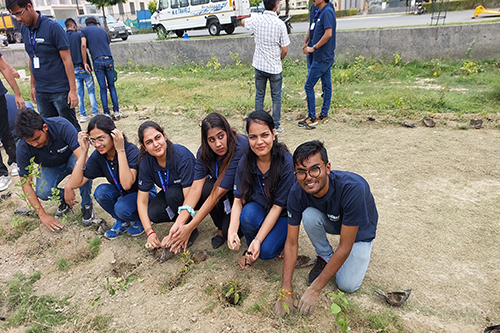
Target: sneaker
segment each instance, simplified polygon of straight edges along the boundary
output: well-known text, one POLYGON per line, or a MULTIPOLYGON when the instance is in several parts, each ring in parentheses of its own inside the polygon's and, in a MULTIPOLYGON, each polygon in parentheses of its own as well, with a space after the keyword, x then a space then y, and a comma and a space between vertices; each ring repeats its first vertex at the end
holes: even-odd
POLYGON ((12 182, 10 177, 8 176, 0 176, 0 191, 3 191, 7 189, 11 183, 12 182))
POLYGON ((114 121, 115 121, 117 120, 114 114, 105 113, 104 115, 110 118, 114 121))
POLYGON ((116 221, 112 229, 109 230, 105 232, 104 236, 109 239, 113 239, 117 237, 123 233, 129 228, 129 224, 125 222, 117 221, 116 221))
POLYGON ((142 224, 140 221, 136 221, 127 231, 128 235, 135 237, 140 235, 144 233, 144 229, 142 224))
POLYGON ((15 162, 10 165, 11 173, 12 176, 18 176, 19 174, 18 166, 15 162))
POLYGON ((120 119, 124 119, 129 117, 128 116, 127 114, 120 113, 120 119))
POLYGON ((3 148, 3 144, 0 140, 0 148, 3 148))
POLYGON ((70 206, 63 200, 61 200, 60 204, 55 214, 56 217, 61 217, 66 214, 70 212, 71 210, 71 206, 70 206))
POLYGON ((277 127, 279 128, 275 128, 275 132, 276 134, 280 134, 284 132, 284 129, 281 127, 277 127))
POLYGON ((194 242, 198 236, 199 234, 199 232, 197 228, 195 228, 191 234, 187 244, 187 247, 190 247, 194 242))
POLYGON ((315 265, 309 273, 308 280, 308 285, 311 285, 314 280, 320 275, 326 265, 327 264, 325 260, 319 256, 317 256, 316 264, 315 265))
POLYGON ((112 120, 120 120, 121 118, 121 113, 117 112, 114 112, 113 117, 116 118, 112 120))
POLYGON ((93 221, 95 217, 95 213, 93 209, 93 205, 85 205, 81 208, 82 214, 82 224, 84 227, 88 227, 91 226, 93 221))
POLYGON ((82 116, 81 114, 79 121, 81 122, 79 123, 84 123, 88 121, 89 121, 90 117, 88 116, 82 116))
POLYGON ((307 119, 298 122, 298 126, 300 127, 304 127, 308 126, 310 127, 314 127, 318 124, 318 120, 316 119, 314 119, 314 120, 309 117, 305 118, 307 119))
POLYGON ((327 116, 324 117, 320 115, 318 118, 320 122, 321 121, 323 123, 328 123, 329 121, 329 117, 327 116))

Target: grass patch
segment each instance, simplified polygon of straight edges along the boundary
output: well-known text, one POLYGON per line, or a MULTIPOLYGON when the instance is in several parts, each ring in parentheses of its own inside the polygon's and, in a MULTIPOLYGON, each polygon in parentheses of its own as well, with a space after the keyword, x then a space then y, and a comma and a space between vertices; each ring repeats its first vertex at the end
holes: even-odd
POLYGON ((92 258, 93 259, 97 256, 100 250, 101 240, 100 238, 96 237, 95 238, 88 240, 89 248, 92 258))
POLYGON ((60 258, 57 262, 58 270, 61 271, 66 271, 70 268, 70 264, 64 258, 60 258))

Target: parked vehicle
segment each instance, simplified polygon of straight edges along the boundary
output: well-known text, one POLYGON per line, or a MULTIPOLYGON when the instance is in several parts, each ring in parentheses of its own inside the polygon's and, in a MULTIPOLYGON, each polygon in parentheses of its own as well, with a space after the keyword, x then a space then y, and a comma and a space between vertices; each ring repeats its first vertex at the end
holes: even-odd
POLYGON ((0 44, 3 46, 7 47, 9 45, 8 40, 6 36, 0 34, 0 44))
POLYGON ((23 41, 20 27, 20 23, 16 20, 14 16, 13 16, 8 13, 0 13, 0 34, 4 35, 7 39, 9 43, 22 43, 23 41))
MULTIPOLYGON (((124 41, 128 39, 129 34, 128 34, 126 25, 122 22, 118 21, 111 16, 106 14, 106 18, 108 30, 108 34, 110 37, 110 39, 120 38, 124 41)), ((80 15, 76 17, 75 22, 76 20, 78 31, 86 27, 85 20, 89 17, 94 16, 98 21, 101 27, 104 28, 104 21, 102 15, 92 14, 85 15, 80 15)))
POLYGON ((240 20, 250 16, 250 4, 249 0, 159 0, 156 11, 151 17, 151 23, 154 31, 164 34, 168 31, 173 31, 178 37, 182 37, 186 30, 202 29, 207 28, 211 36, 218 36, 223 29, 227 34, 232 34, 240 20))
POLYGON ((418 15, 425 14, 426 10, 424 6, 423 5, 423 0, 416 0, 415 5, 415 15, 418 15))

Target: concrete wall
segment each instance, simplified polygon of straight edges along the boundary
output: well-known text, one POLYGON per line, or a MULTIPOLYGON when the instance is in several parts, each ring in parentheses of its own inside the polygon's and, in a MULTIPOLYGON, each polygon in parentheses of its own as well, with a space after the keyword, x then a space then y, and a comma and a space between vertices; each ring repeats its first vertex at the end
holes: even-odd
MULTIPOLYGON (((337 32, 337 38, 336 57, 352 59, 360 54, 367 58, 372 56, 376 59, 388 59, 393 57, 394 53, 401 55, 403 61, 422 60, 441 58, 464 59, 468 50, 472 46, 470 54, 471 58, 480 60, 500 58, 500 23, 486 23, 466 25, 393 29, 380 29, 337 32)), ((207 62, 214 54, 222 64, 234 63, 229 52, 237 53, 243 63, 251 64, 254 48, 254 39, 250 36, 226 38, 222 37, 209 39, 154 41, 126 43, 120 42, 112 43, 111 48, 116 65, 169 66, 174 64, 179 65, 185 62, 207 62)), ((290 35, 291 44, 289 48, 288 57, 293 60, 305 58, 301 50, 305 36, 303 33, 290 35)), ((1 51, 7 61, 14 66, 26 66, 28 58, 24 50, 11 50, 5 49, 1 51)))

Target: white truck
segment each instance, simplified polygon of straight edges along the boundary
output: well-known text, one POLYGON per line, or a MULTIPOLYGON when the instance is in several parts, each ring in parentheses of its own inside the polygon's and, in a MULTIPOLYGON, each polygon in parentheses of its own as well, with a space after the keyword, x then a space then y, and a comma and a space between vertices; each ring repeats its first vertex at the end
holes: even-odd
POLYGON ((202 29, 207 28, 211 36, 218 36, 223 29, 227 34, 232 34, 240 20, 250 16, 250 0, 159 0, 156 12, 151 17, 151 23, 154 30, 161 33, 165 33, 169 31, 175 32, 178 37, 182 37, 186 30, 202 29))

